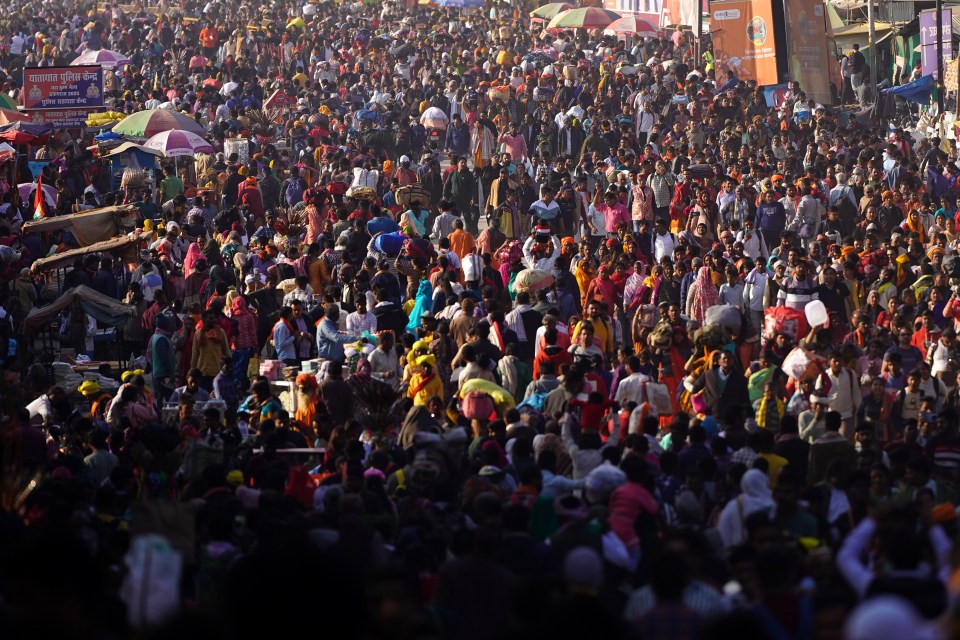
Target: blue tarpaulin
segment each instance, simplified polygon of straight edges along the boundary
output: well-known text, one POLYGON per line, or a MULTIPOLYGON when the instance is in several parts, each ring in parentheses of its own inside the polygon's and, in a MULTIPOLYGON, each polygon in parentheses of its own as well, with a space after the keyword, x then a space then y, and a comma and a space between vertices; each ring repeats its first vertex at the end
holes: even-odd
POLYGON ((932 75, 928 74, 913 82, 886 89, 881 92, 894 95, 921 104, 925 104, 929 103, 932 92, 936 83, 932 75))

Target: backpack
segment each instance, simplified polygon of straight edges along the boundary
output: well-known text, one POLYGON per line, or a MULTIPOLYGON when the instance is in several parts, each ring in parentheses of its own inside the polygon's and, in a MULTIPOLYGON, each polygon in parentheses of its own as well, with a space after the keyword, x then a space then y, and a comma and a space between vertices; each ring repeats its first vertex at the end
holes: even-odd
POLYGON ((840 219, 846 223, 852 222, 857 217, 857 208, 850 200, 847 194, 850 192, 850 187, 846 187, 842 194, 835 203, 838 209, 840 219))
POLYGON ((299 177, 288 179, 285 189, 285 196, 287 203, 294 204, 301 202, 307 185, 303 178, 299 177))
POLYGON ((348 188, 347 183, 339 180, 332 180, 327 187, 328 192, 333 196, 344 196, 348 188))
POLYGON ((478 391, 473 391, 468 393, 460 400, 460 412, 462 416, 470 420, 476 419, 481 420, 487 420, 494 412, 494 404, 493 399, 489 394, 478 391))

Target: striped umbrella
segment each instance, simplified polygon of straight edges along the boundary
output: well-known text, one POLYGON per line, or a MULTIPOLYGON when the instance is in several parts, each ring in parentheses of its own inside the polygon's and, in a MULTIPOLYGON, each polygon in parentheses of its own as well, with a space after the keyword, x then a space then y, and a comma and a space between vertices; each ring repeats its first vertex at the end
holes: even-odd
POLYGON ((173 130, 189 131, 200 136, 206 134, 203 126, 190 116, 186 114, 168 109, 154 109, 137 112, 125 118, 112 128, 114 132, 130 136, 148 138, 158 133, 173 130))
POLYGON ((188 131, 172 130, 155 134, 144 143, 145 147, 161 151, 166 157, 193 156, 198 153, 213 153, 214 149, 208 142, 198 135, 188 131))
POLYGON ((70 63, 70 66, 83 66, 98 65, 107 69, 114 69, 118 67, 129 65, 132 61, 126 56, 114 51, 102 49, 98 50, 88 50, 82 53, 70 63))
POLYGON ((545 20, 549 20, 556 16, 558 13, 575 8, 575 5, 569 4, 565 2, 554 2, 542 6, 530 12, 530 17, 545 20))
POLYGON ((604 29, 604 33, 612 35, 629 34, 647 37, 657 37, 658 28, 646 20, 634 14, 628 14, 611 23, 604 29))
POLYGON ((567 10, 557 14, 547 25, 547 29, 591 29, 604 28, 613 22, 621 18, 621 15, 615 12, 597 7, 586 7, 567 10))

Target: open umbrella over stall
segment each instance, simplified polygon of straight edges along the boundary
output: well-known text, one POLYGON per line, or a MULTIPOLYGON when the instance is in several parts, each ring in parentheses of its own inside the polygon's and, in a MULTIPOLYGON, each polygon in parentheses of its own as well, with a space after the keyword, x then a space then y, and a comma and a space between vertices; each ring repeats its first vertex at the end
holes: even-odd
POLYGON ((173 130, 189 131, 203 137, 205 133, 204 127, 187 114, 167 109, 154 109, 137 112, 127 117, 121 121, 112 129, 114 132, 130 136, 148 138, 158 133, 173 130))
POLYGON ((145 147, 161 151, 167 157, 192 156, 198 153, 213 153, 213 146, 200 136, 188 131, 170 130, 156 134, 144 143, 145 147))
MULTIPOLYGON (((17 185, 19 196, 22 201, 29 202, 30 195, 37 187, 37 182, 23 183, 17 185)), ((57 198, 57 190, 51 185, 43 184, 42 189, 45 202, 52 207, 56 206, 57 198)))
POLYGON ((548 21, 557 15, 558 13, 575 8, 575 5, 564 2, 554 2, 542 6, 530 12, 530 17, 533 18, 548 21))
POLYGON ((635 35, 643 37, 656 37, 658 32, 658 28, 645 19, 634 14, 628 14, 609 24, 604 30, 604 34, 615 35, 635 35))
POLYGON ((129 57, 114 51, 104 49, 96 50, 88 50, 82 53, 70 63, 70 66, 83 66, 98 65, 107 69, 114 69, 118 67, 129 65, 131 61, 129 57))
POLYGON ((591 29, 604 28, 613 22, 621 18, 621 15, 615 12, 597 7, 586 7, 567 10, 557 14, 547 25, 547 29, 591 29))

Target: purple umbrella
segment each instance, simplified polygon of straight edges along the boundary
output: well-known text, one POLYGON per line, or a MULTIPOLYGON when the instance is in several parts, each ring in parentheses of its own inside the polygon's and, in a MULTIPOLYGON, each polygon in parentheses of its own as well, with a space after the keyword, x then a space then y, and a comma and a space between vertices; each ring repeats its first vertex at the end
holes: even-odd
POLYGON ((87 49, 71 62, 69 66, 81 66, 98 65, 108 69, 112 69, 131 64, 130 58, 117 52, 104 49, 96 50, 96 51, 87 49))
POLYGON ((214 149, 208 142, 198 135, 192 132, 179 130, 171 130, 155 134, 144 143, 145 147, 161 151, 167 157, 192 156, 198 153, 213 153, 214 149))

